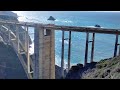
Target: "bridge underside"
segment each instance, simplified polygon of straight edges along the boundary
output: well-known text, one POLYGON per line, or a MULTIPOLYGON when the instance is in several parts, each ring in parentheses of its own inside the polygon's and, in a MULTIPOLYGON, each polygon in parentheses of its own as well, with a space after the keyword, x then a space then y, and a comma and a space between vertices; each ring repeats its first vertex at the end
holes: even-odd
MULTIPOLYGON (((27 33, 25 34, 28 34, 28 27, 34 27, 34 33, 35 31, 34 38, 34 58, 32 61, 29 54, 29 38, 26 36, 25 40, 26 38, 27 43, 25 43, 25 46, 23 46, 19 39, 19 33, 16 29, 17 33, 13 36, 13 35, 9 29, 7 30, 9 37, 15 37, 14 39, 17 41, 11 40, 11 41, 16 52, 20 58, 22 64, 29 78, 38 79, 55 79, 55 38, 54 31, 57 30, 61 30, 62 32, 62 41, 61 58, 61 74, 63 78, 64 76, 64 42, 65 38, 64 37, 64 33, 65 31, 69 31, 69 36, 68 41, 69 39, 68 50, 68 70, 70 69, 71 45, 71 33, 74 32, 85 32, 86 34, 86 44, 85 51, 84 66, 87 62, 88 54, 88 43, 92 42, 91 53, 91 62, 93 62, 94 54, 94 49, 95 37, 96 33, 107 34, 113 34, 116 36, 115 43, 114 53, 113 57, 117 56, 117 48, 119 44, 118 43, 118 36, 120 35, 120 31, 116 29, 112 29, 98 28, 80 27, 70 26, 65 26, 53 25, 43 24, 27 22, 14 22, 4 21, 0 21, 1 26, 2 25, 4 24, 8 25, 12 25, 11 24, 16 26, 23 26, 27 27, 27 33), (24 50, 26 58, 27 58, 27 63, 25 63, 20 54, 19 49, 20 49, 24 50), (89 33, 92 33, 92 39, 90 42, 89 37, 89 33), (33 72, 30 72, 30 70, 32 67, 33 72), (16 50, 17 49, 19 50, 16 50)), ((7 39, 10 40, 10 39, 11 38, 7 39)))

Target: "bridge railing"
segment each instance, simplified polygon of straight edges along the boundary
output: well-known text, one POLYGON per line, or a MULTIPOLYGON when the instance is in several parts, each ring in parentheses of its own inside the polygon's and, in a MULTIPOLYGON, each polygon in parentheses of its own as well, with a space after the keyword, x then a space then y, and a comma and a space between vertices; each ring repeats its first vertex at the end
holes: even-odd
POLYGON ((19 33, 20 35, 17 24, 16 27, 16 33, 13 33, 12 29, 11 31, 9 27, 10 26, 7 26, 1 25, 1 30, 0 30, 3 36, 4 40, 7 40, 7 43, 13 47, 15 51, 18 56, 19 59, 22 64, 25 71, 28 77, 29 78, 33 78, 33 75, 31 75, 33 72, 33 61, 31 57, 30 58, 29 49, 29 37, 28 32, 28 28, 27 26, 27 30, 26 30, 22 33, 25 33, 25 38, 26 36, 25 41, 25 45, 19 38, 19 33))

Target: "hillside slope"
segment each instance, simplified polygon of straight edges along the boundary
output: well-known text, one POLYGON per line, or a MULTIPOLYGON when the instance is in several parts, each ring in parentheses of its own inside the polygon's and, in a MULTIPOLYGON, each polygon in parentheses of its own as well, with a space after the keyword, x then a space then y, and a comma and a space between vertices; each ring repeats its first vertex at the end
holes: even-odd
POLYGON ((16 54, 11 46, 3 43, 4 42, 0 42, 0 79, 27 79, 27 77, 25 72, 16 54))
POLYGON ((99 61, 101 62, 96 62, 88 64, 84 67, 81 66, 80 68, 77 64, 77 66, 73 66, 69 72, 66 77, 66 79, 120 79, 120 56, 117 56, 117 57, 106 59, 99 61))

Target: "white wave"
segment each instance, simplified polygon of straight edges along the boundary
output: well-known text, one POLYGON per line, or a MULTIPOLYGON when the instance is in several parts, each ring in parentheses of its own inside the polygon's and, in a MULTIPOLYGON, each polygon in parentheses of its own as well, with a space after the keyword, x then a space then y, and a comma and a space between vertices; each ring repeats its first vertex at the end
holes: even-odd
MULTIPOLYGON (((61 67, 61 57, 57 55, 55 55, 55 65, 57 65, 61 67)), ((64 59, 64 69, 68 68, 67 67, 67 61, 68 60, 64 59)))
POLYGON ((69 20, 61 20, 57 19, 54 21, 58 22, 69 23, 73 23, 73 21, 69 20))
POLYGON ((61 60, 59 56, 57 55, 55 55, 55 64, 59 66, 61 66, 61 60))
POLYGON ((66 20, 62 22, 68 23, 72 23, 72 21, 66 20))
POLYGON ((68 40, 64 40, 64 43, 67 44, 69 43, 68 40))
POLYGON ((58 22, 61 21, 57 19, 54 21, 58 22))
MULTIPOLYGON (((85 26, 87 27, 96 28, 98 27, 92 26, 85 26)), ((105 27, 101 27, 99 28, 103 28, 105 27)))
POLYGON ((22 21, 26 21, 26 18, 22 16, 21 16, 17 18, 19 19, 17 20, 22 21))
POLYGON ((30 46, 29 51, 30 55, 34 54, 34 44, 33 42, 30 46))
MULTIPOLYGON (((68 40, 64 40, 64 44, 69 44, 68 40)), ((62 40, 60 40, 58 41, 62 42, 62 40)))
MULTIPOLYGON (((55 57, 55 65, 57 65, 61 67, 61 57, 57 55, 55 57)), ((68 68, 68 64, 66 59, 64 59, 64 69, 67 69, 68 68)), ((70 66, 73 66, 79 64, 77 63, 70 63, 70 66)))
MULTIPOLYGON (((61 67, 61 57, 57 55, 55 55, 55 65, 57 65, 61 67)), ((29 51, 30 55, 33 55, 34 53, 34 44, 33 42, 30 46, 29 51)), ((64 69, 66 69, 68 65, 67 62, 66 58, 65 60, 64 58, 64 69)), ((71 66, 78 64, 76 63, 71 63, 71 66)))

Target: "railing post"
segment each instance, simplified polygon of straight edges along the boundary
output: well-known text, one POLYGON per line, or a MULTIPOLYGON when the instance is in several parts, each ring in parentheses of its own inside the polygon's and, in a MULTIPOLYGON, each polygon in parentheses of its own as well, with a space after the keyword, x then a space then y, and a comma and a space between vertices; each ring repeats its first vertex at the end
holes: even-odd
POLYGON ((85 51, 85 55, 84 66, 86 65, 88 57, 88 46, 89 34, 90 33, 86 32, 86 44, 85 51))
POLYGON ((20 53, 19 44, 19 29, 17 24, 16 27, 16 31, 17 41, 17 45, 18 53, 20 53))
POLYGON ((69 31, 69 40, 68 53, 68 72, 70 69, 70 63, 71 51, 71 31, 69 31))
POLYGON ((64 77, 64 31, 62 31, 62 43, 61 56, 61 73, 63 79, 64 77))
POLYGON ((94 52, 94 44, 95 38, 95 34, 94 32, 92 37, 92 41, 91 54, 91 62, 93 62, 94 52))
POLYGON ((116 34, 115 44, 114 53, 114 57, 118 56, 117 55, 117 51, 118 41, 118 34, 116 34))
POLYGON ((8 26, 8 42, 10 46, 11 35, 10 37, 10 28, 8 26))
POLYGON ((28 73, 31 73, 30 68, 30 60, 29 47, 29 37, 28 26, 26 27, 27 31, 26 30, 27 34, 26 36, 27 44, 26 42, 27 45, 27 63, 28 73))
POLYGON ((26 26, 24 26, 25 27, 25 31, 24 35, 25 33, 24 37, 25 35, 25 40, 24 44, 25 48, 25 52, 27 52, 27 33, 26 28, 27 30, 26 26))

